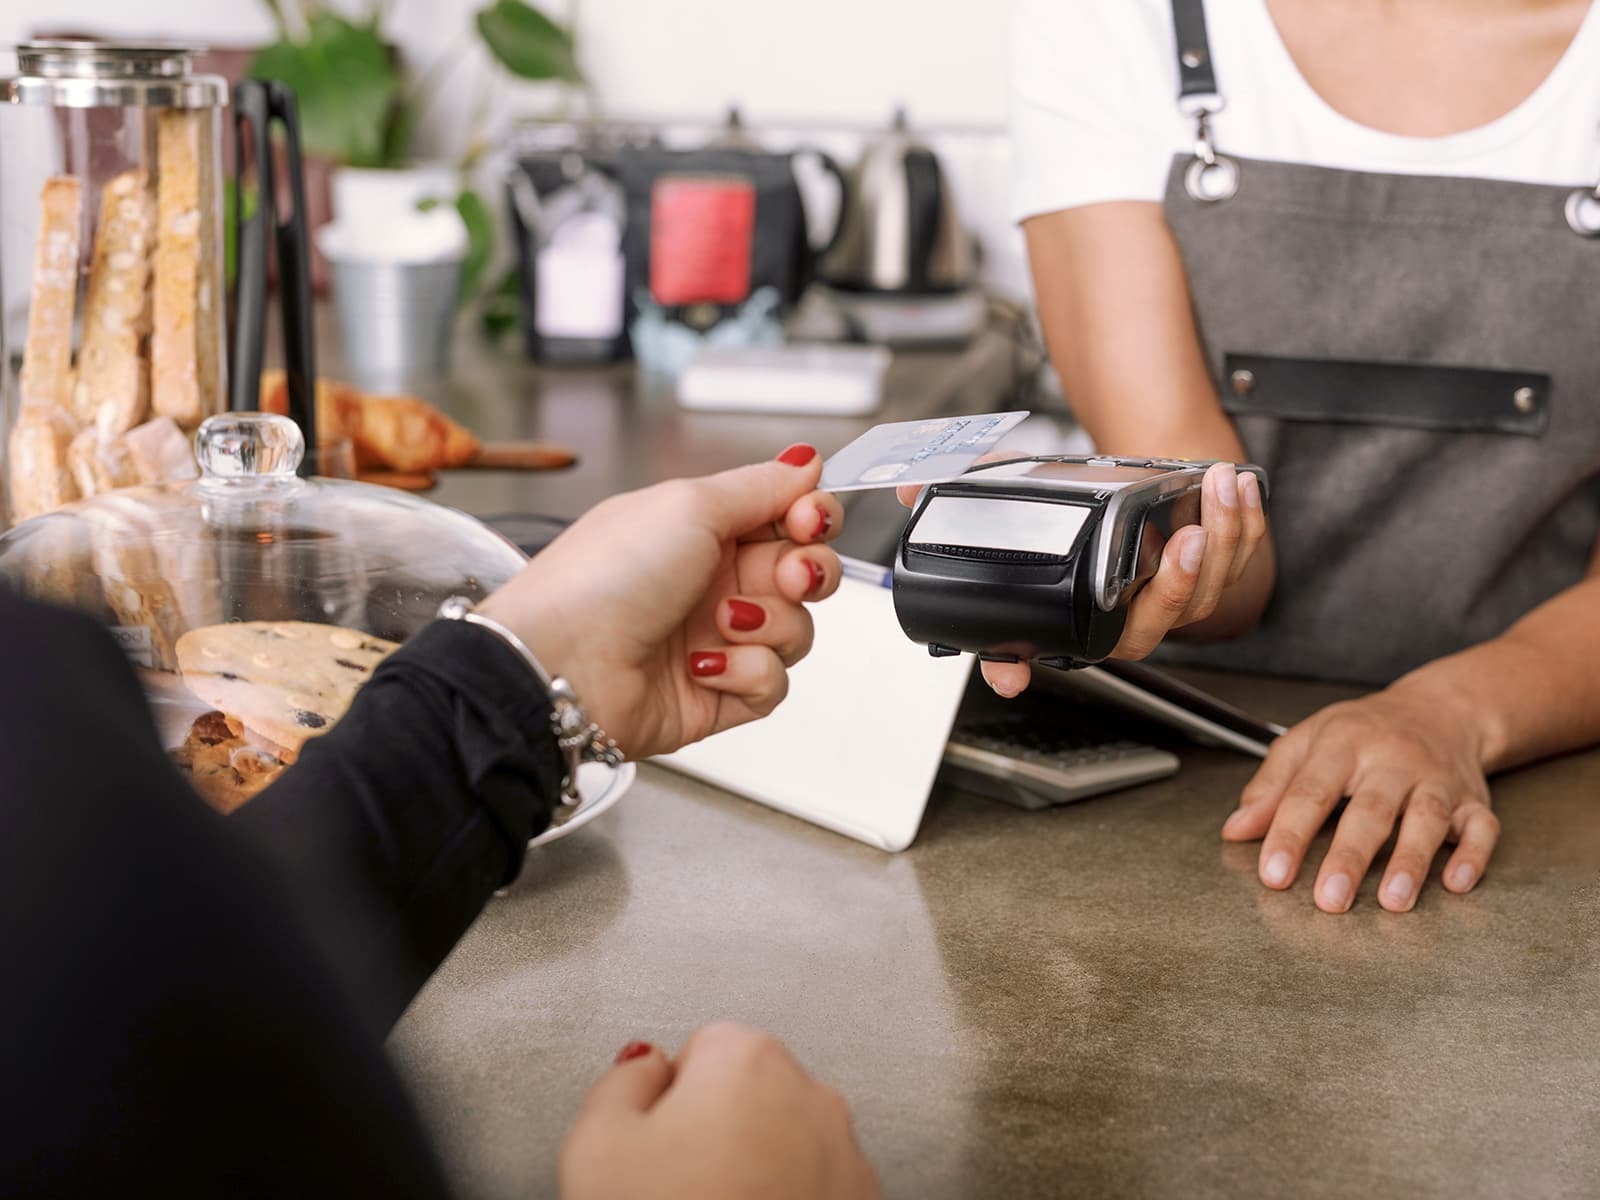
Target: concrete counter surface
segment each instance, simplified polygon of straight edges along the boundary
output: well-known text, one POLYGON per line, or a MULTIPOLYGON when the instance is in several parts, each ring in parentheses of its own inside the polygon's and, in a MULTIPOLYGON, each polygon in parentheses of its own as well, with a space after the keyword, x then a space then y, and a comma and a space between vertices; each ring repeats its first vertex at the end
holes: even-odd
MULTIPOLYGON (((1505 834, 1483 885, 1461 898, 1430 884, 1412 915, 1383 913, 1368 880, 1350 914, 1331 918, 1313 908, 1306 883, 1276 894, 1255 880, 1256 847, 1223 845, 1217 834, 1253 764, 1224 752, 1177 746, 1184 769, 1169 781, 1036 814, 958 795, 935 796, 914 846, 891 856, 647 764, 619 806, 570 836, 531 852, 519 882, 492 904, 400 1023, 391 1044, 465 1194, 486 1199, 553 1195, 557 1150, 587 1088, 626 1042, 641 1037, 675 1049, 700 1024, 731 1018, 778 1033, 812 1071, 851 1099, 861 1140, 892 1197, 1594 1197, 1600 1185, 1600 753, 1573 756, 1498 778, 1494 791, 1505 834)), ((993 333, 963 353, 897 355, 882 413, 855 419, 689 413, 625 368, 546 372, 462 338, 452 380, 427 393, 487 437, 562 440, 582 456, 570 472, 449 472, 433 498, 481 514, 524 510, 573 517, 617 490, 760 459, 803 439, 829 452, 877 421, 1010 408, 1012 345, 993 333)), ((1263 717, 1289 722, 1347 693, 1327 686, 1211 675, 1203 683, 1263 717)), ((853 498, 842 548, 871 556, 904 521, 889 492, 853 498)))
MULTIPOLYGON (((935 796, 915 845, 891 856, 647 764, 618 807, 574 835, 531 852, 520 880, 486 912, 400 1024, 391 1045, 466 1194, 485 1197, 553 1195, 557 1149, 588 1085, 634 1037, 675 1048, 699 1024, 729 1018, 771 1030, 853 1103, 860 1138, 892 1197, 1600 1195, 1600 753, 1563 758, 1495 781, 1506 833, 1484 884, 1465 898, 1445 894, 1434 877, 1412 915, 1383 913, 1369 879, 1350 914, 1332 918, 1314 909, 1306 882, 1276 894, 1255 881, 1256 848, 1223 845, 1217 832, 1253 765, 1225 752, 1180 746, 1183 771, 1164 782, 1036 814, 954 794, 935 796)), ((1289 721, 1344 693, 1316 685, 1209 675, 1202 682, 1267 717, 1289 721)))

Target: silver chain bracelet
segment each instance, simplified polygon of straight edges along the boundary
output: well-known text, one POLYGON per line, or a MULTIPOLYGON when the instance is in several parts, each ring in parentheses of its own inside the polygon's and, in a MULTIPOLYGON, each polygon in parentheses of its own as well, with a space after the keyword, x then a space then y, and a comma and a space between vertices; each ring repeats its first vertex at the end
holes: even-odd
POLYGON ((467 622, 487 629, 507 644, 525 661, 544 687, 551 705, 550 725, 561 755, 564 773, 561 786, 564 812, 559 816, 567 817, 581 800, 577 782, 579 765, 589 761, 615 767, 624 762, 624 753, 587 715, 573 688, 565 678, 551 676, 519 636, 503 624, 474 611, 472 601, 460 595, 447 598, 438 609, 439 618, 467 622))

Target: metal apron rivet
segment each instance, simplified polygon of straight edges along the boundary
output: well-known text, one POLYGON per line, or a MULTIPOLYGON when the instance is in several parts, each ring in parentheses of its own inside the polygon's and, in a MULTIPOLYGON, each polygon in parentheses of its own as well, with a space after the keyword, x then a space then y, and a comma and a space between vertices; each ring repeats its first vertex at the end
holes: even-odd
POLYGON ((1517 389, 1513 395, 1513 404, 1517 411, 1525 414, 1533 412, 1537 406, 1537 398, 1534 389, 1525 386, 1517 389))
POLYGON ((1203 49, 1186 49, 1182 52, 1181 59, 1182 65, 1189 70, 1196 70, 1206 62, 1207 56, 1203 49))
POLYGON ((1243 395, 1252 391, 1256 381, 1252 371, 1240 368, 1232 372, 1230 380, 1233 391, 1237 394, 1243 395))
POLYGON ((1570 193, 1565 204, 1565 216, 1570 228, 1581 236, 1588 238, 1600 237, 1600 185, 1595 188, 1579 188, 1570 193))

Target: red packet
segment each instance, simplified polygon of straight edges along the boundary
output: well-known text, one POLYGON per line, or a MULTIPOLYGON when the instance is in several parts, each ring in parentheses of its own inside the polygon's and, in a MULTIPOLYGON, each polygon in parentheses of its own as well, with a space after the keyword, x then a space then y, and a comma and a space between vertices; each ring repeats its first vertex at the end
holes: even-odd
POLYGON ((667 307, 705 303, 737 304, 749 297, 756 194, 752 181, 736 176, 678 176, 657 179, 652 190, 650 258, 650 290, 655 302, 667 307))

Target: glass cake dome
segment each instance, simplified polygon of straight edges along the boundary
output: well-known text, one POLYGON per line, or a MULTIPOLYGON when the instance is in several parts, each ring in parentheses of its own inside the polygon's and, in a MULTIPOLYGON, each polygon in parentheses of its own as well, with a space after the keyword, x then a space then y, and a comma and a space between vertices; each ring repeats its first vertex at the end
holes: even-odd
POLYGON ((207 419, 194 438, 199 477, 183 482, 110 491, 25 522, 0 537, 0 579, 25 596, 81 610, 106 626, 138 669, 167 749, 212 806, 231 812, 295 761, 305 742, 333 724, 383 656, 434 618, 441 601, 454 594, 480 600, 512 577, 527 560, 521 551, 475 518, 389 487, 298 475, 305 443, 294 421, 266 413, 232 413, 207 419))

